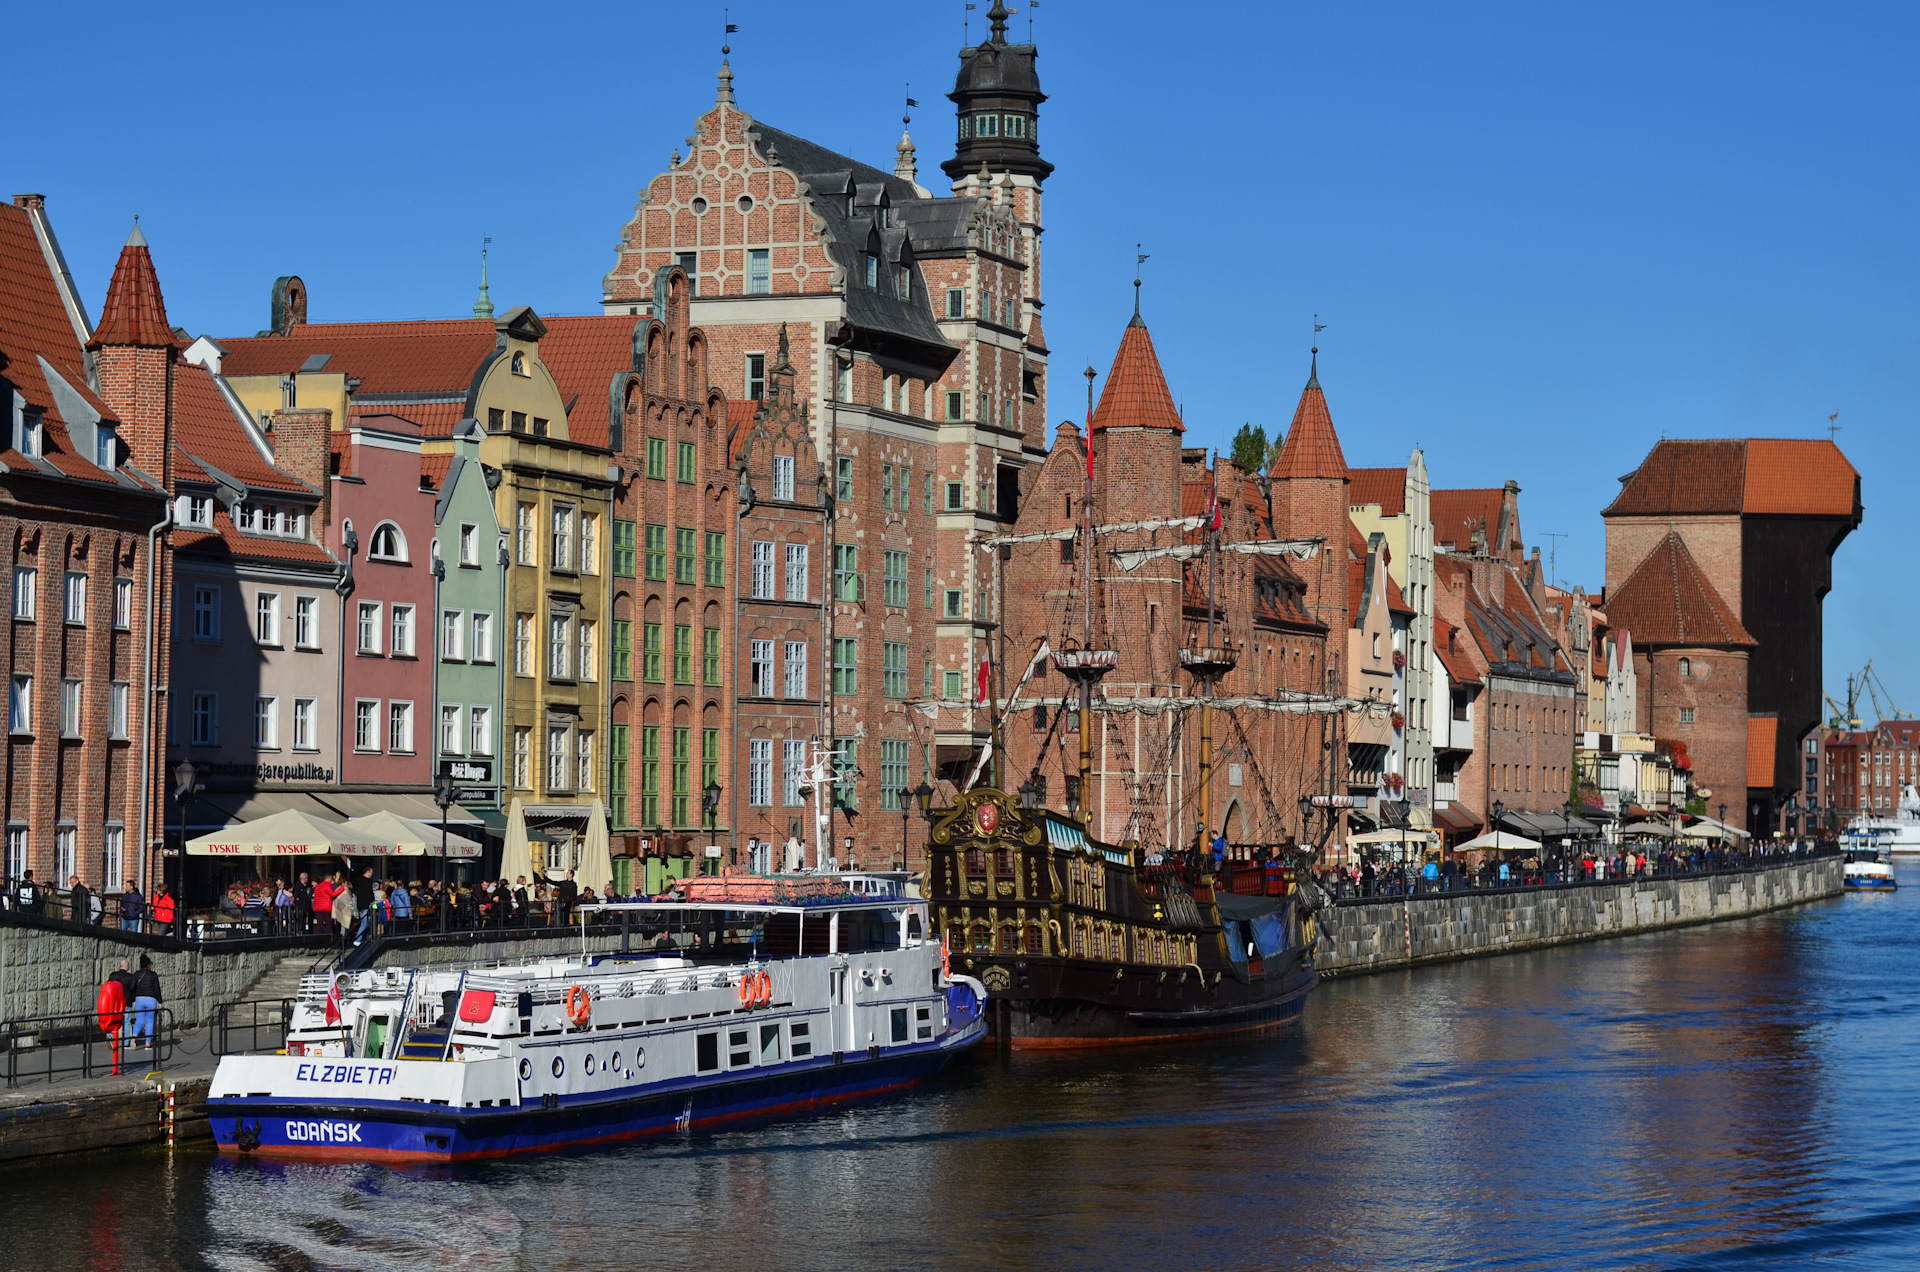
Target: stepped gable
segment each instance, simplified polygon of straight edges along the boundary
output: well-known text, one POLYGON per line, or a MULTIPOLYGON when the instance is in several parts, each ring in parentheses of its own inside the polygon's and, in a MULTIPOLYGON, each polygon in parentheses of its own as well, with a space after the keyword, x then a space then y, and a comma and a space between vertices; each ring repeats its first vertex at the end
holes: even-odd
POLYGON ((1349 472, 1317 374, 1317 348, 1313 355, 1309 379, 1303 391, 1283 445, 1269 475, 1274 480, 1318 479, 1344 481, 1349 480, 1349 472))
POLYGON ((117 261, 103 306, 101 318, 88 347, 95 348, 107 345, 165 348, 182 345, 168 324, 161 289, 146 240, 136 223, 117 261))
POLYGON ((1127 325, 1090 424, 1091 431, 1109 428, 1164 428, 1180 434, 1185 432, 1144 320, 1137 313, 1127 325))
POLYGON ((1355 468, 1349 470, 1349 503, 1354 506, 1379 504, 1382 516, 1399 516, 1405 514, 1405 488, 1407 469, 1403 466, 1394 468, 1355 468))
POLYGON ((1854 517, 1859 511, 1859 475, 1833 441, 1804 439, 1664 439, 1657 443, 1637 469, 1621 478, 1623 487, 1603 516, 1731 514, 1854 517))
POLYGON ((1607 600, 1607 613, 1615 628, 1631 631, 1637 645, 1752 645, 1756 643, 1707 579, 1679 533, 1671 531, 1607 600))

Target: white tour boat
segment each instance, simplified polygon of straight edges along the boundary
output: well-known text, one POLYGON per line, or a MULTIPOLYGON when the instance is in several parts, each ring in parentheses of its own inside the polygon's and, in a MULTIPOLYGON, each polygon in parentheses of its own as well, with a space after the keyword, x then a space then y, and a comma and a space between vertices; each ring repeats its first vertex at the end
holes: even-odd
POLYGON ((942 943, 929 935, 926 901, 899 895, 858 895, 835 889, 833 895, 792 899, 613 903, 592 908, 597 923, 619 922, 629 934, 625 952, 466 970, 451 967, 383 968, 306 978, 282 1054, 224 1056, 212 1082, 207 1107, 218 1148, 225 1153, 395 1161, 453 1161, 577 1147, 796 1112, 901 1090, 934 1074, 985 1036, 984 987, 970 977, 949 975, 942 943))

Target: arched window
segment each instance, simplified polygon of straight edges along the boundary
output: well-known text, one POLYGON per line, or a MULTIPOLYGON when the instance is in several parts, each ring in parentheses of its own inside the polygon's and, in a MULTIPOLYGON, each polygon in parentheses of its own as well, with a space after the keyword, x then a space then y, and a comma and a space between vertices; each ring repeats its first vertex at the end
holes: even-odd
POLYGON ((1687 677, 1691 675, 1691 660, 1686 657, 1681 657, 1678 661, 1678 674, 1683 677, 1687 677))
POLYGON ((517 351, 512 354, 510 366, 511 373, 517 376, 528 377, 530 373, 527 368, 526 358, 523 352, 517 351))
POLYGON ((408 558, 405 540, 398 528, 392 522, 382 522, 373 532, 369 542, 369 559, 405 562, 408 558))

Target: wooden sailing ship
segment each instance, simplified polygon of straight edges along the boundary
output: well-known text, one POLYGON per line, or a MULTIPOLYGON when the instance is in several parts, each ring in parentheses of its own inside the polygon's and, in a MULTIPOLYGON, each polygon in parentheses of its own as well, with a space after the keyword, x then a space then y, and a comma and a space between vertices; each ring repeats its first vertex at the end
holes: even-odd
POLYGON ((1277 862, 1227 862, 1218 870, 1199 852, 1150 863, 1136 845, 1112 846, 1089 838, 1080 819, 1047 809, 1022 808, 999 789, 983 788, 964 793, 932 826, 926 887, 934 924, 947 940, 952 967, 980 980, 989 991, 989 1030, 1004 1045, 1020 1048, 1150 1043, 1275 1026, 1295 1018, 1318 979, 1312 961, 1312 923, 1300 911, 1292 868, 1277 862))

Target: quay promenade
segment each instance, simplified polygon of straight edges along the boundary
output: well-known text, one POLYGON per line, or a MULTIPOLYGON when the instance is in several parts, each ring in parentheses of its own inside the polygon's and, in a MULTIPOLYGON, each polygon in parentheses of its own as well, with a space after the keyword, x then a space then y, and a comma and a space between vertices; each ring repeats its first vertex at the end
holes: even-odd
POLYGON ((1503 887, 1442 890, 1419 887, 1398 893, 1339 897, 1318 913, 1317 965, 1324 976, 1335 977, 1478 957, 1739 918, 1842 894, 1844 857, 1833 851, 1744 858, 1735 864, 1584 880, 1519 883, 1503 887))

